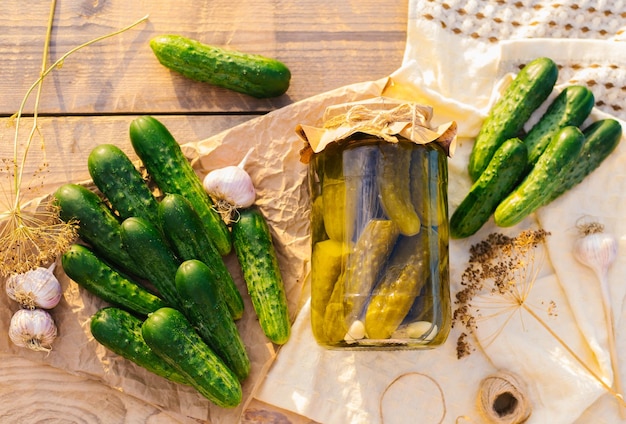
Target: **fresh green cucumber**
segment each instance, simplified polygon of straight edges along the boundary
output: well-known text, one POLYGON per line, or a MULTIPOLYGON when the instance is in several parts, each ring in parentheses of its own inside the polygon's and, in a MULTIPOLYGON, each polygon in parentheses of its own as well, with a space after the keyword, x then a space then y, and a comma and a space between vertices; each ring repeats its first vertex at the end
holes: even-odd
POLYGON ((201 261, 193 259, 182 263, 177 271, 175 279, 176 288, 183 299, 182 312, 189 320, 202 338, 220 357, 224 362, 237 376, 241 382, 247 377, 250 371, 250 362, 243 342, 241 338, 237 327, 224 300, 219 286, 210 268, 201 261))
POLYGON ((140 315, 146 315, 166 305, 161 299, 136 282, 122 274, 102 260, 88 247, 78 244, 73 244, 62 256, 62 265, 66 274, 81 287, 109 303, 140 315))
POLYGON ((621 139, 623 131, 621 124, 616 120, 611 118, 607 118, 594 122, 584 129, 583 132, 585 139, 579 158, 566 169, 562 176, 561 180, 555 190, 544 200, 544 205, 551 202, 570 189, 581 182, 582 180, 599 166, 617 146, 621 139))
POLYGON ((221 255, 227 255, 232 248, 230 231, 214 207, 211 199, 205 191, 202 182, 183 153, 179 145, 169 131, 161 122, 150 116, 143 116, 135 119, 130 126, 130 137, 132 146, 146 168, 148 173, 154 180, 161 191, 165 193, 174 193, 182 195, 188 199, 206 226, 206 232, 211 235, 212 240, 221 255))
POLYGON ((578 85, 574 85, 565 87, 549 106, 545 113, 541 116, 539 120, 530 130, 524 138, 524 142, 528 149, 528 158, 529 168, 535 164, 551 140, 558 131, 566 126, 574 126, 579 127, 589 115, 595 103, 594 95, 587 87, 578 85))
POLYGON ((167 241, 181 261, 197 259, 203 262, 211 269, 211 273, 223 296, 233 319, 238 320, 243 314, 244 304, 243 299, 223 259, 211 241, 200 218, 189 201, 179 194, 166 194, 158 206, 159 224, 167 241))
POLYGON ((99 310, 90 318, 90 329, 93 337, 106 348, 155 374, 177 383, 189 385, 185 377, 169 364, 153 352, 143 339, 142 332, 142 320, 128 312, 115 307, 106 307, 99 310))
POLYGON ((489 164, 472 186, 466 196, 453 213, 450 219, 450 237, 457 239, 468 237, 476 233, 489 219, 500 202, 511 193, 524 174, 527 167, 527 147, 519 138, 513 138, 504 142, 496 151, 489 164))
POLYGON ((498 205, 494 213, 495 224, 501 227, 510 227, 520 222, 527 216, 540 207, 559 183, 559 173, 577 160, 584 141, 584 135, 577 127, 567 126, 559 131, 553 138, 535 165, 520 184, 498 205))
POLYGON ((284 284, 270 230, 265 218, 255 206, 239 210, 240 218, 232 224, 234 250, 239 261, 252 303, 262 329, 270 341, 277 344, 285 344, 290 337, 291 327, 284 284))
POLYGON ((149 315, 142 325, 142 335, 148 346, 159 356, 175 368, 197 391, 216 405, 227 408, 232 408, 240 404, 242 400, 242 388, 237 376, 230 370, 213 350, 202 340, 182 313, 174 308, 164 307, 149 315))
POLYGON ((175 274, 181 262, 172 251, 159 230, 155 225, 140 217, 129 217, 121 223, 121 236, 123 244, 135 262, 135 267, 140 270, 149 282, 153 284, 165 302, 170 306, 177 307, 182 303, 175 286, 175 274))
POLYGON ((506 140, 518 136, 531 114, 546 100, 553 89, 558 76, 558 69, 556 65, 550 58, 540 57, 527 64, 523 67, 493 106, 485 119, 474 143, 470 156, 468 169, 471 180, 476 181, 487 166, 498 147, 506 140))
POLYGON ((198 41, 181 36, 168 34, 155 37, 150 41, 150 46, 160 63, 164 66, 194 80, 208 83, 259 98, 275 97, 284 94, 289 87, 291 75, 290 71, 284 63, 272 58, 230 50, 204 44, 198 41))
POLYGON ((118 218, 97 194, 83 186, 72 183, 67 183, 58 188, 54 194, 57 203, 60 207, 60 217, 65 221, 75 220, 79 223, 78 232, 79 236, 95 250, 100 257, 134 275, 145 277, 135 267, 135 262, 123 246, 121 236, 121 225, 118 218))
POLYGON ((157 201, 147 184, 128 156, 117 146, 110 144, 102 144, 95 147, 90 153, 88 160, 88 170, 94 183, 109 201, 113 209, 124 219, 133 216, 138 216, 153 222, 157 222, 157 201))

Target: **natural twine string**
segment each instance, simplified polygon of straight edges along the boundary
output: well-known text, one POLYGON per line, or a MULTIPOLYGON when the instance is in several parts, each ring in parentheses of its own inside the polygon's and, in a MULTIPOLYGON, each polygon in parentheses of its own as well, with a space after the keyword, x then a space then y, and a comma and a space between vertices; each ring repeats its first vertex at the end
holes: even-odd
POLYGON ((482 380, 478 396, 478 406, 485 418, 489 423, 500 424, 517 424, 524 423, 529 417, 532 411, 532 407, 530 402, 526 395, 524 386, 517 376, 507 372, 498 372, 482 380))
POLYGON ((396 383, 402 379, 411 376, 416 376, 423 377, 431 381, 435 385, 438 390, 441 399, 442 409, 442 414, 438 424, 442 424, 447 412, 445 400, 445 396, 442 388, 436 380, 429 375, 418 372, 408 372, 399 375, 390 382, 381 394, 379 400, 379 416, 381 424, 385 423, 383 412, 383 403, 385 396, 390 388, 396 383))

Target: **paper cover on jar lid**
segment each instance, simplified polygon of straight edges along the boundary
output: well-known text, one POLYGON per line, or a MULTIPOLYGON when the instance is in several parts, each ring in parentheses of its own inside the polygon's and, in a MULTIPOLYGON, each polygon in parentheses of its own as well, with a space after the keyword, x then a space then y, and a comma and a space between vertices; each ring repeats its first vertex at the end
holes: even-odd
POLYGON ((296 133, 306 142, 305 147, 301 153, 301 160, 307 164, 311 154, 320 152, 333 142, 342 141, 357 133, 363 133, 379 137, 389 142, 398 142, 398 135, 419 144, 426 144, 432 142, 438 142, 451 157, 455 150, 457 126, 455 121, 448 122, 433 128, 429 125, 433 114, 433 109, 429 106, 404 101, 387 97, 379 97, 366 100, 335 105, 327 107, 324 114, 322 128, 301 124, 296 127, 296 133))

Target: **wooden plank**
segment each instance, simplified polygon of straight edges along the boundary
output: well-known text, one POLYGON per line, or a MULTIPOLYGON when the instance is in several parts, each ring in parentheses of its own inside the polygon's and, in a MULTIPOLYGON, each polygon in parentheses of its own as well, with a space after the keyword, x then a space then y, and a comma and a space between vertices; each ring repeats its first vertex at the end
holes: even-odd
MULTIPOLYGON (((134 160, 137 158, 132 149, 128 134, 130 123, 136 117, 130 114, 121 116, 87 117, 40 117, 38 123, 42 139, 36 137, 28 154, 28 159, 23 173, 24 177, 23 192, 28 199, 50 193, 63 183, 84 181, 90 179, 87 168, 87 158, 91 150, 98 144, 111 143, 121 148, 134 160), (44 162, 48 164, 43 170, 39 170, 44 162)), ((170 131, 181 144, 205 139, 254 117, 255 115, 210 116, 193 115, 189 116, 164 115, 156 116, 170 131)), ((13 157, 13 140, 15 128, 8 125, 8 119, 0 119, 0 158, 8 159, 13 157)), ((0 170, 0 206, 5 206, 6 193, 10 186, 11 169, 4 165, 0 170)), ((20 131, 20 155, 23 151, 23 146, 32 125, 32 119, 23 119, 20 131)))
MULTIPOLYGON (((50 51, 51 63, 75 46, 123 27, 147 14, 150 19, 129 32, 97 43, 74 54, 46 79, 39 112, 51 114, 74 114, 264 112, 347 84, 378 79, 391 73, 401 65, 406 33, 408 0, 382 4, 372 0, 357 2, 339 2, 330 0, 289 2, 266 0, 235 2, 224 0, 205 2, 172 2, 164 0, 130 2, 123 0, 113 0, 105 2, 58 2, 50 51), (261 100, 189 80, 166 69, 158 63, 148 45, 150 38, 160 33, 178 33, 199 39, 206 43, 274 57, 285 62, 292 70, 292 83, 288 92, 279 98, 261 100)), ((20 0, 4 0, 3 18, 0 22, 0 67, 2 74, 0 81, 0 115, 8 116, 16 111, 27 89, 38 77, 49 10, 49 2, 37 2, 27 7, 20 0)))

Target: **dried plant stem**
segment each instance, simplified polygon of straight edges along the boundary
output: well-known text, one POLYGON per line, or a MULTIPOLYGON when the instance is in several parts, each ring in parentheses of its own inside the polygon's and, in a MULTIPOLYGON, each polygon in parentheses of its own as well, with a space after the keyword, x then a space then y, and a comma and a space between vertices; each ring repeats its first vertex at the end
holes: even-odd
POLYGON ((613 312, 611 306, 611 298, 609 290, 608 276, 606 272, 598 273, 603 301, 603 310, 606 324, 610 358, 613 374, 613 386, 622 401, 619 410, 621 418, 626 418, 626 404, 623 400, 623 392, 619 364, 619 358, 617 354, 617 349, 615 341, 614 322, 613 312))
POLYGON ((583 368, 607 390, 611 395, 615 397, 622 406, 626 406, 626 404, 621 394, 617 392, 610 386, 594 371, 584 362, 584 360, 573 351, 562 338, 549 327, 542 318, 537 315, 528 305, 522 304, 521 306, 562 346, 583 368))
MULTIPOLYGON (((38 79, 31 85, 25 94, 16 113, 9 120, 15 127, 11 168, 12 182, 7 194, 8 209, 0 214, 0 276, 16 273, 24 272, 47 261, 52 260, 72 242, 76 234, 75 222, 63 222, 60 218, 58 209, 51 199, 44 199, 36 212, 23 210, 22 197, 23 173, 35 135, 39 133, 38 118, 38 111, 43 82, 46 76, 63 63, 71 55, 81 49, 97 42, 124 32, 147 20, 148 15, 121 29, 86 42, 68 51, 51 65, 47 66, 52 28, 57 1, 51 1, 41 68, 38 79), (21 122, 26 103, 34 92, 35 96, 32 127, 20 153, 20 134, 21 122)), ((42 137, 42 150, 45 154, 45 145, 42 137)), ((45 156, 43 166, 47 166, 45 156)))

